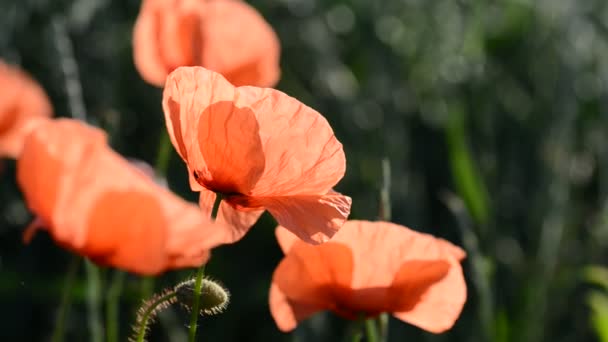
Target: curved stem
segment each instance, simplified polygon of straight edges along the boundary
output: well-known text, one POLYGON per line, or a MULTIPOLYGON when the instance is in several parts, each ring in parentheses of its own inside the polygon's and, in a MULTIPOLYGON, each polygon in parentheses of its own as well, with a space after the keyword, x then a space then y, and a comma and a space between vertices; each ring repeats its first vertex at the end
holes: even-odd
POLYGON ((59 342, 64 340, 64 330, 65 320, 67 316, 70 306, 71 302, 71 297, 70 295, 73 288, 75 278, 80 260, 80 258, 76 256, 73 256, 70 262, 66 276, 61 298, 61 303, 58 312, 57 319, 51 340, 51 342, 59 342))
POLYGON ((145 342, 145 336, 149 319, 159 305, 164 303, 176 296, 176 292, 171 291, 166 294, 157 298, 153 303, 148 306, 142 315, 140 320, 138 324, 138 332, 136 342, 145 342))

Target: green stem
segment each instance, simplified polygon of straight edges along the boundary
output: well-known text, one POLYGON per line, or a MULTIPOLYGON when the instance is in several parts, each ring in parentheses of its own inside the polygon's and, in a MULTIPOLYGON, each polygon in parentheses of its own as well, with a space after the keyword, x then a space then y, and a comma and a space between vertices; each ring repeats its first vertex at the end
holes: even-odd
POLYGON ((119 300, 123 288, 125 273, 121 271, 116 271, 112 280, 107 296, 106 326, 106 334, 108 342, 118 342, 119 332, 119 300))
POLYGON ((167 171, 171 155, 171 150, 172 144, 169 137, 167 130, 163 129, 161 132, 158 149, 157 156, 155 164, 155 171, 157 175, 161 176, 165 176, 167 171))
POLYGON ((85 262, 85 267, 87 275, 87 296, 88 318, 89 327, 91 336, 90 339, 91 342, 103 342, 103 324, 101 323, 100 310, 101 284, 101 278, 99 270, 91 261, 87 260, 85 262))
POLYGON ((177 295, 174 291, 171 291, 166 294, 157 298, 152 304, 148 306, 144 312, 141 317, 142 317, 138 324, 139 327, 136 342, 144 342, 149 318, 156 310, 157 306, 168 301, 177 295))
POLYGON ((367 342, 379 342, 377 326, 376 325, 376 320, 374 319, 369 319, 365 320, 365 330, 366 332, 367 342))
POLYGON ((388 333, 389 317, 388 313, 384 312, 378 317, 379 325, 379 335, 380 341, 384 342, 388 340, 388 333))
MULTIPOLYGON (((189 333, 189 342, 194 342, 196 338, 197 324, 200 308, 200 301, 202 280, 204 275, 205 269, 205 265, 202 265, 197 271, 195 280, 195 284, 193 300, 193 304, 190 322, 189 333)), ((216 197, 211 214, 211 218, 215 219, 219 210, 219 207, 223 197, 219 194, 217 194, 216 197)))
POLYGON ((202 265, 197 271, 195 283, 193 302, 189 331, 189 342, 195 342, 196 338, 197 323, 200 309, 200 300, 202 280, 204 275, 205 265, 202 265))
POLYGON ((61 297, 61 303, 58 312, 55 328, 52 335, 51 342, 59 342, 64 340, 64 332, 65 320, 68 314, 71 302, 71 297, 70 295, 74 285, 74 282, 80 260, 80 258, 76 256, 73 256, 68 267, 68 270, 65 278, 64 285, 61 297))
POLYGON ((382 166, 382 183, 380 193, 380 213, 379 211, 380 220, 385 221, 391 221, 391 212, 390 193, 391 183, 390 160, 385 157, 382 160, 381 168, 382 166))

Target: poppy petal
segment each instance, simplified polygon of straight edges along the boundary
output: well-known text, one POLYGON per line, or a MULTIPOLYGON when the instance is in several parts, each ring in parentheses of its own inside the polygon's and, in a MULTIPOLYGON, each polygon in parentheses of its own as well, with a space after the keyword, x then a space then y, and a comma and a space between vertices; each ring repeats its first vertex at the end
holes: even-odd
POLYGON ((421 299, 421 298, 430 287, 443 279, 448 273, 451 267, 450 262, 443 260, 414 260, 404 262, 398 271, 389 289, 389 296, 392 300, 390 304, 392 309, 389 311, 404 311, 411 310, 421 299))
POLYGON ((160 19, 158 14, 152 1, 142 1, 141 9, 133 28, 133 53, 135 66, 143 79, 149 83, 158 86, 162 86, 165 82, 168 71, 161 58, 159 45, 160 41, 160 19))
POLYGON ((316 312, 332 308, 337 306, 335 291, 349 287, 352 268, 352 255, 347 246, 329 242, 322 245, 315 246, 306 244, 299 245, 300 248, 294 249, 281 261, 274 271, 272 283, 277 289, 271 291, 269 302, 274 319, 283 331, 293 329, 294 322, 305 318, 316 312))
MULTIPOLYGON (((224 101, 231 101, 235 95, 235 88, 220 75, 198 67, 179 67, 168 76, 163 95, 163 107, 168 133, 175 148, 188 166, 191 178, 195 171, 205 174, 209 173, 208 169, 200 149, 198 139, 198 128, 200 118, 204 110, 212 103, 224 101)), ((198 182, 196 180, 190 184, 198 182)), ((196 191, 195 187, 191 188, 196 191)))
POLYGON ((46 224, 43 228, 47 230, 60 245, 99 262, 141 274, 157 274, 168 269, 190 266, 200 266, 209 256, 208 252, 213 246, 205 238, 217 228, 208 218, 202 216, 198 207, 188 203, 156 184, 139 170, 106 146, 103 132, 75 120, 61 119, 40 125, 28 136, 23 153, 17 164, 17 178, 28 205, 46 224))
POLYGON ((280 46, 278 38, 272 28, 255 9, 243 1, 226 0, 208 1, 159 1, 147 0, 143 2, 133 30, 133 50, 135 66, 145 81, 157 86, 162 86, 168 73, 180 66, 200 65, 223 74, 232 83, 236 85, 274 86, 278 81, 280 74, 279 64, 280 46))
POLYGON ((259 132, 258 124, 254 113, 249 108, 238 108, 230 101, 220 101, 207 106, 204 111, 200 114, 198 124, 198 140, 200 150, 207 166, 207 171, 201 174, 201 181, 206 187, 225 194, 248 194, 264 171, 265 163, 259 132))
POLYGON ((226 233, 222 239, 222 243, 232 243, 240 240, 257 221, 264 211, 265 210, 252 210, 244 211, 236 209, 224 201, 221 201, 216 222, 227 225, 231 229, 225 231, 226 233))
POLYGON ((280 47, 278 38, 272 28, 256 10, 244 1, 223 0, 207 2, 205 8, 204 32, 205 46, 214 48, 202 49, 202 61, 200 65, 220 73, 229 81, 236 86, 251 85, 262 87, 272 87, 277 83, 280 75, 279 63, 280 47), (235 47, 238 47, 238 53, 235 53, 235 47))
POLYGON ((50 102, 43 89, 28 75, 17 68, 4 63, 0 60, 0 87, 3 91, 0 95, 0 157, 6 157, 17 158, 22 149, 24 140, 28 133, 39 123, 44 121, 52 115, 52 108, 50 102))
POLYGON ((261 204, 270 212, 280 225, 288 229, 301 239, 309 243, 316 244, 325 242, 331 238, 341 227, 350 213, 351 198, 337 193, 332 193, 321 196, 301 196, 279 197, 271 197, 259 199, 259 203, 261 204))
POLYGON ((454 250, 461 250, 445 240, 436 238, 431 235, 417 232, 403 226, 387 222, 375 222, 351 220, 345 223, 344 227, 331 240, 344 243, 352 247, 356 267, 353 277, 353 288, 380 287, 387 287, 391 285, 394 276, 399 270, 404 262, 416 260, 442 260, 453 259, 454 250), (380 246, 384 253, 373 252, 380 246))
MULTIPOLYGON (((221 224, 211 235, 207 237, 207 240, 216 245, 232 243, 241 239, 245 234, 257 221, 259 217, 263 214, 264 210, 250 210, 244 211, 235 209, 224 200, 220 204, 217 215, 216 222, 221 224)), ((217 195, 211 191, 204 189, 200 192, 199 203, 202 212, 205 217, 210 217, 217 195)))
POLYGON ((297 323, 306 319, 321 310, 317 306, 304 304, 289 300, 276 284, 272 283, 270 288, 269 297, 269 305, 271 313, 279 329, 284 332, 290 331, 296 328, 297 323))
POLYGON ((262 139, 266 167, 263 173, 250 195, 264 197, 279 196, 325 194, 344 176, 346 164, 345 157, 341 143, 337 140, 329 123, 321 114, 297 100, 277 90, 251 87, 241 87, 237 89, 238 96, 235 100, 235 106, 241 108, 249 108, 255 113, 259 127, 259 134, 262 139))
POLYGON ((294 234, 290 231, 279 225, 275 230, 275 235, 280 247, 284 254, 287 254, 294 244, 301 240, 294 234))
POLYGON ((393 314, 396 318, 414 325, 433 333, 441 333, 451 328, 459 316, 466 300, 467 292, 466 285, 460 264, 457 262, 452 262, 448 274, 440 281, 430 287, 421 297, 419 302, 412 309, 402 312, 394 312, 393 314))

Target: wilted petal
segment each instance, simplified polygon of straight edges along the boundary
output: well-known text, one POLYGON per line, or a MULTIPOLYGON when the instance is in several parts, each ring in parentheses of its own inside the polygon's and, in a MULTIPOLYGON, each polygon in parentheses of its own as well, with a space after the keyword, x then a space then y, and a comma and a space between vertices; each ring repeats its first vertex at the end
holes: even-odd
POLYGON ((261 204, 270 212, 280 225, 288 229, 301 239, 309 243, 317 244, 325 242, 331 238, 340 228, 347 218, 350 212, 351 198, 334 192, 333 193, 321 196, 301 196, 279 197, 271 197, 259 199, 259 203, 261 204))

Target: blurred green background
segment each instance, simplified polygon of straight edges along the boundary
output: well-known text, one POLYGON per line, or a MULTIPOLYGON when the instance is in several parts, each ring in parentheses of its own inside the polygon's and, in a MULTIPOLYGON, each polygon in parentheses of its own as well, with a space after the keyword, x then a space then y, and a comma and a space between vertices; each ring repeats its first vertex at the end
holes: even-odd
MULTIPOLYGON (((451 332, 436 336, 391 319, 389 341, 608 341, 608 270, 603 266, 608 256, 608 2, 600 0, 350 0, 255 0, 248 2, 258 9, 277 31, 282 44, 282 78, 278 88, 325 114, 344 145, 348 161, 347 174, 336 189, 353 197, 352 219, 377 219, 384 157, 390 160, 392 221, 448 239, 464 247, 468 253, 464 266, 470 295, 462 315, 451 332)), ((137 0, 0 0, 0 57, 27 70, 47 90, 58 116, 68 116, 71 110, 65 79, 73 70, 62 62, 73 57, 89 121, 108 130, 113 147, 124 155, 154 164, 164 123, 160 104, 161 90, 145 84, 134 69, 130 34, 141 3, 137 0)), ((0 182, 0 341, 47 341, 53 332, 67 272, 76 271, 71 308, 65 321, 67 341, 103 341, 89 312, 97 310, 101 323, 118 274, 112 269, 100 269, 100 291, 87 290, 85 263, 53 244, 46 234, 39 234, 29 246, 21 244, 21 231, 31 219, 14 180, 14 161, 4 161, 0 182)), ((267 213, 241 242, 216 249, 206 272, 226 285, 232 293, 232 303, 223 315, 201 319, 200 340, 211 341, 341 341, 350 328, 331 314, 316 315, 291 335, 279 333, 269 313, 267 295, 273 269, 282 257, 273 235, 274 221, 267 213)), ((124 280, 120 306, 120 341, 127 338, 141 294, 142 279, 129 275, 124 280)), ((185 335, 188 314, 178 308, 168 312, 151 328, 150 341, 180 341, 185 335)), ((171 189, 194 202, 196 195, 189 190, 183 163, 173 151, 167 177, 171 189)), ((171 272, 156 281, 154 291, 173 285, 194 271, 171 272)))

